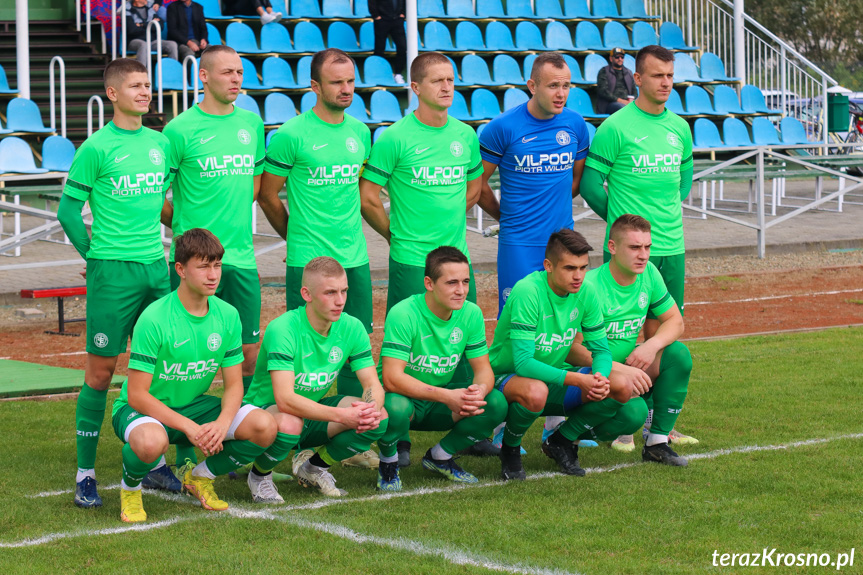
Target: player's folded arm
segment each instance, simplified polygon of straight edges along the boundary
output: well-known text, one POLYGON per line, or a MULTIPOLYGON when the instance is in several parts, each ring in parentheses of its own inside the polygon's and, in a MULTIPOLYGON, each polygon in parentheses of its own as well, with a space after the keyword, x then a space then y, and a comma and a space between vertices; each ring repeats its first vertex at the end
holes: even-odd
POLYGON ((272 382, 275 402, 280 412, 286 413, 300 418, 318 421, 342 423, 341 408, 327 406, 295 393, 295 375, 293 371, 286 371, 269 369, 272 382))
MULTIPOLYGON (((515 374, 520 377, 539 380, 546 383, 563 384, 566 375, 566 371, 544 363, 534 357, 535 351, 534 338, 528 339, 516 338, 514 332, 511 341, 513 362, 515 369, 515 374)), ((513 330, 517 329, 515 323, 513 323, 513 330)))
POLYGON ((85 205, 85 202, 65 193, 61 197, 58 212, 58 219, 65 233, 81 257, 86 261, 86 255, 89 250, 90 244, 90 237, 87 232, 86 226, 83 219, 82 211, 85 205))

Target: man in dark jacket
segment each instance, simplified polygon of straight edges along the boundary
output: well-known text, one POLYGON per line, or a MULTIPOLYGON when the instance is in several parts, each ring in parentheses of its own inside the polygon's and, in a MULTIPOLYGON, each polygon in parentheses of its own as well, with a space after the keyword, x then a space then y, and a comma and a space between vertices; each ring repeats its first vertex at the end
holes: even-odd
POLYGON ((406 38, 404 26, 405 18, 405 0, 368 0, 369 11, 374 21, 374 31, 375 39, 374 54, 385 58, 386 37, 391 36, 396 48, 395 58, 388 58, 393 69, 395 82, 404 83, 404 78, 402 74, 406 67, 406 38))
MULTIPOLYGON (((128 50, 136 52, 136 59, 146 67, 150 58, 150 52, 157 49, 157 42, 155 38, 155 32, 151 32, 151 44, 147 47, 146 36, 146 29, 150 22, 154 21, 161 25, 157 12, 160 5, 152 0, 133 0, 126 5, 126 37, 128 44, 128 50)), ((166 39, 162 39, 161 46, 163 56, 177 60, 178 56, 178 48, 176 42, 166 39)))
POLYGON ((199 55, 208 45, 208 35, 202 6, 191 0, 178 0, 168 5, 167 12, 168 38, 176 42, 179 47, 180 62, 189 54, 199 55))
POLYGON ((597 113, 613 114, 635 99, 636 94, 633 73, 623 65, 625 51, 617 47, 612 49, 609 58, 610 64, 600 69, 597 76, 597 113))

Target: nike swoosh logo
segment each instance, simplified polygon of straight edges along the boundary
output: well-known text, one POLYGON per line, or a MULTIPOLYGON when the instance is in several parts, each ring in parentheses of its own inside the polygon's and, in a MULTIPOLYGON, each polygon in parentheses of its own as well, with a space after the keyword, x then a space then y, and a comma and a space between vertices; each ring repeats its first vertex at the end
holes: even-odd
POLYGON ((609 309, 607 313, 612 314, 610 313, 614 313, 620 310, 621 308, 621 306, 617 306, 617 307, 609 309))
POLYGON ((646 136, 639 138, 635 138, 635 143, 639 143, 644 140, 648 138, 650 136, 646 136))
POLYGON ((181 342, 175 342, 174 344, 174 348, 180 347, 189 341, 191 340, 189 339, 187 339, 181 342))
POLYGON ((523 143, 527 143, 536 139, 538 137, 527 138, 523 137, 522 140, 523 143))
POLYGON ((122 157, 115 157, 115 163, 119 163, 121 162, 130 156, 130 154, 128 154, 122 157))
POLYGON ((313 150, 315 150, 315 151, 323 148, 327 146, 328 146, 328 144, 324 144, 319 146, 317 145, 313 145, 313 150))
POLYGON ((260 330, 255 330, 257 331, 253 331, 252 335, 255 336, 259 335, 260 334, 260 330))
POLYGON ((416 148, 415 151, 416 154, 420 154, 428 150, 431 147, 427 147, 420 149, 421 148, 416 148))
POLYGON ((205 144, 211 140, 216 137, 215 135, 205 139, 202 137, 200 140, 200 144, 205 144))
POLYGON ((549 314, 551 315, 545 315, 543 316, 543 320, 550 318, 554 317, 553 316, 553 314, 549 314))
POLYGON ((303 359, 305 359, 311 356, 315 352, 311 352, 303 356, 303 359))
POLYGON ((421 341, 423 341, 429 337, 431 337, 432 334, 428 334, 428 335, 421 336, 421 341))

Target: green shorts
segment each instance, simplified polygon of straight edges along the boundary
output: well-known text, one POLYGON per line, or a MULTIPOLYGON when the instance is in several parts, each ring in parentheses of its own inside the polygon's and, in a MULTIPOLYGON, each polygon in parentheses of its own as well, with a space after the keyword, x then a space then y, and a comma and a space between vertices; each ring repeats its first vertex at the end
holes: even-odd
MULTIPOLYGON (((219 298, 235 307, 239 313, 242 327, 242 344, 256 344, 260 339, 261 291, 260 280, 256 269, 246 269, 228 265, 222 265, 222 274, 216 294, 219 298)), ((176 272, 174 262, 169 262, 172 289, 177 289, 181 280, 176 272)))
MULTIPOLYGON (((112 424, 116 435, 123 443, 128 442, 128 436, 131 431, 140 424, 153 422, 161 424, 166 430, 170 444, 191 445, 186 435, 181 431, 168 427, 154 418, 138 413, 127 404, 117 411, 112 418, 112 424)), ((200 425, 215 421, 221 413, 222 400, 218 397, 207 395, 201 395, 187 406, 171 408, 176 412, 200 425)), ((233 440, 237 428, 249 413, 258 408, 250 404, 243 404, 230 424, 225 440, 233 440)))
POLYGON ((86 281, 87 287, 86 327, 87 333, 86 352, 105 357, 114 357, 126 352, 128 339, 139 316, 152 302, 170 293, 168 270, 163 260, 147 264, 110 260, 88 259, 86 281))
MULTIPOLYGON (((328 435, 327 429, 330 422, 305 419, 303 423, 303 427, 298 445, 305 449, 326 445, 330 439, 328 435)), ((320 399, 318 403, 331 407, 337 407, 340 401, 347 396, 343 395, 334 395, 320 399)))
MULTIPOLYGON (((680 254, 665 256, 651 256, 649 261, 655 265, 663 279, 669 293, 675 301, 682 315, 684 312, 685 254, 680 254)), ((603 251, 603 260, 606 264, 612 258, 609 252, 603 251)), ((647 316, 648 319, 656 319, 655 315, 648 311, 647 316)))
MULTIPOLYGON (((387 312, 397 303, 413 295, 425 292, 424 279, 424 267, 407 265, 395 262, 390 255, 389 262, 389 275, 387 299, 387 312)), ((470 265, 470 285, 467 299, 473 303, 477 302, 475 279, 473 269, 470 265)))
MULTIPOLYGON (((344 312, 360 320, 370 335, 373 329, 373 302, 369 263, 364 265, 352 268, 345 268, 349 287, 344 312)), ((303 267, 286 266, 286 302, 288 311, 301 307, 306 304, 301 295, 303 267)))
MULTIPOLYGON (((420 431, 447 431, 453 428, 455 424, 452 417, 452 410, 444 404, 439 402, 415 399, 407 397, 413 404, 413 412, 410 424, 410 429, 420 431)), ((445 387, 448 389, 462 389, 469 386, 470 382, 451 382, 445 387)))

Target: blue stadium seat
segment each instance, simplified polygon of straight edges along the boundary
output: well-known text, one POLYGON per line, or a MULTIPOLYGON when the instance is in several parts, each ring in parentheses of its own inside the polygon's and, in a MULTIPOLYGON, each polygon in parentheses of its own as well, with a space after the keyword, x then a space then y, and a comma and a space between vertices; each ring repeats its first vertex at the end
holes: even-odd
POLYGON ((420 50, 427 51, 451 52, 455 50, 449 30, 444 24, 436 21, 430 21, 425 26, 423 33, 423 45, 420 50))
POLYGON ((502 22, 494 21, 489 23, 486 29, 486 35, 485 40, 487 49, 492 51, 513 52, 517 51, 513 39, 510 29, 502 22))
POLYGON ((781 135, 783 143, 788 145, 803 144, 809 143, 805 128, 801 122, 795 118, 789 117, 785 117, 780 121, 781 131, 781 135))
POLYGON ((498 116, 501 112, 500 105, 496 96, 490 91, 486 89, 481 88, 473 90, 471 94, 471 109, 474 116, 480 119, 492 119, 498 116))
POLYGON ((317 97, 313 92, 309 91, 304 93, 301 99, 300 110, 301 113, 304 113, 313 108, 316 103, 317 97))
POLYGON ((688 54, 678 52, 675 53, 674 72, 674 83, 691 82, 699 83, 712 81, 712 78, 702 76, 699 72, 696 64, 688 54))
POLYGON ((247 90, 256 90, 254 89, 262 90, 271 89, 274 87, 272 86, 261 82, 257 75, 257 71, 255 65, 249 60, 245 58, 240 58, 243 66, 243 74, 242 89, 247 90))
POLYGON ((452 18, 475 18, 476 16, 472 0, 448 0, 446 8, 447 17, 452 18))
POLYGON ((745 114, 746 112, 741 108, 739 99, 735 90, 728 86, 722 85, 716 85, 714 91, 714 107, 717 113, 721 115, 738 114, 745 114))
POLYGON ((654 28, 646 22, 642 21, 636 21, 632 27, 632 44, 634 49, 640 49, 648 45, 653 45, 658 44, 658 37, 654 28))
POLYGON ((464 85, 497 86, 501 85, 502 83, 491 78, 490 72, 487 64, 484 58, 476 55, 469 54, 462 59, 461 66, 461 77, 464 85))
POLYGON ((310 87, 310 69, 312 56, 304 56, 297 61, 296 66, 296 83, 301 88, 306 88, 310 87))
POLYGON ((494 81, 499 85, 503 85, 507 84, 521 86, 525 84, 525 80, 518 64, 511 56, 504 54, 496 55, 492 63, 494 81))
POLYGON ((442 0, 417 0, 417 12, 419 18, 445 18, 446 16, 444 9, 442 0))
MULTIPOLYGON (((167 57, 162 59, 162 89, 165 91, 181 91, 183 87, 182 65, 176 60, 167 57)), ((158 74, 154 73, 153 78, 153 90, 158 90, 158 74)), ((191 88, 193 86, 186 84, 191 88)))
POLYGON ((571 87, 568 98, 566 103, 566 107, 577 112, 584 118, 605 118, 609 116, 608 114, 598 114, 594 112, 593 106, 590 97, 586 91, 577 87, 571 87))
POLYGON ((748 113, 765 113, 773 115, 782 115, 781 111, 768 108, 761 90, 755 86, 747 84, 742 87, 741 92, 741 107, 748 113))
POLYGON ((364 98, 359 93, 355 93, 350 106, 345 111, 345 113, 364 123, 372 123, 365 106, 364 98))
MULTIPOLYGON (((206 26, 208 36, 207 40, 210 45, 222 45, 222 40, 221 35, 219 31, 213 24, 207 23, 206 26)), ((166 35, 163 32, 163 39, 166 35)))
POLYGON ((589 144, 593 142, 591 141, 593 140, 596 133, 596 128, 593 124, 589 123, 586 123, 586 126, 588 134, 589 140, 589 144))
POLYGON ((752 146, 752 142, 746 125, 740 120, 736 118, 730 117, 723 120, 723 139, 726 145, 735 147, 742 146, 752 146))
POLYGON ((568 19, 568 17, 564 15, 561 5, 560 0, 535 0, 536 14, 536 18, 559 20, 568 19))
POLYGON ((482 32, 477 25, 472 22, 461 22, 457 24, 455 31, 455 49, 458 51, 486 51, 487 49, 484 42, 482 32))
POLYGON ((699 118, 695 120, 693 134, 694 132, 694 147, 699 148, 717 148, 728 147, 722 141, 717 127, 715 123, 705 118, 699 118))
POLYGON ((484 123, 482 124, 477 125, 476 129, 477 137, 480 137, 485 128, 488 124, 484 123))
POLYGON ((295 52, 290 36, 286 27, 280 23, 273 22, 265 25, 261 28, 261 37, 260 39, 261 49, 267 53, 291 53, 295 52))
POLYGON ((543 42, 541 33, 537 25, 531 22, 524 21, 517 24, 515 32, 515 39, 516 49, 524 51, 547 50, 543 42))
POLYGON ((241 22, 233 22, 227 27, 225 40, 226 44, 241 54, 255 54, 266 53, 258 45, 254 31, 247 25, 241 22))
POLYGON ((363 79, 366 84, 391 87, 401 87, 405 85, 394 82, 392 69, 388 61, 382 57, 376 56, 370 56, 365 60, 363 70, 363 79))
MULTIPOLYGON (((374 25, 372 21, 367 21, 360 26, 359 35, 360 51, 374 51, 374 41, 375 37, 374 32, 374 25)), ((386 43, 385 50, 391 52, 395 50, 392 40, 388 36, 386 43)))
POLYGON ((574 19, 593 19, 594 17, 590 12, 586 0, 564 0, 564 13, 567 18, 574 19))
POLYGON ((199 0, 198 3, 202 5, 205 19, 230 19, 234 16, 228 15, 223 15, 218 0, 199 0))
POLYGON ((286 6, 286 0, 271 0, 271 4, 274 12, 279 12, 284 15, 288 15, 289 14, 288 10, 286 6))
POLYGON ((0 174, 6 173, 37 174, 48 172, 48 169, 36 167, 33 153, 29 145, 22 139, 15 137, 8 137, 0 141, 0 174))
POLYGON ((576 26, 575 37, 575 50, 580 51, 606 50, 606 47, 602 41, 599 30, 595 24, 591 22, 583 21, 576 26))
POLYGON ((372 135, 372 143, 376 142, 376 141, 383 133, 387 128, 389 126, 378 126, 374 131, 372 135))
POLYGON ((718 115, 711 102, 709 94, 705 90, 699 86, 688 86, 685 91, 685 98, 686 110, 688 115, 718 115))
POLYGON ((477 0, 476 5, 477 18, 505 18, 506 16, 502 6, 501 0, 477 0))
POLYGON ((274 88, 291 89, 297 89, 301 87, 295 80, 293 72, 290 65, 286 60, 275 57, 269 57, 264 60, 262 66, 262 72, 263 82, 267 85, 273 86, 274 88))
POLYGON ((355 88, 372 88, 377 87, 372 83, 365 83, 362 79, 358 67, 355 63, 355 88))
POLYGON ((713 79, 717 81, 738 82, 740 78, 727 76, 725 70, 725 66, 721 59, 713 53, 706 52, 701 56, 700 63, 700 67, 702 75, 713 79))
POLYGON ((255 99, 247 94, 239 93, 235 102, 235 106, 241 109, 246 110, 255 114, 261 117, 260 109, 255 99))
POLYGON ((8 101, 6 114, 7 122, 7 129, 13 132, 50 133, 54 131, 49 127, 45 127, 37 104, 31 100, 19 97, 8 101))
POLYGON ((686 115, 679 93, 673 88, 670 93, 669 97, 665 105, 667 109, 679 115, 686 115))
POLYGON ((274 129, 267 132, 265 139, 265 149, 269 146, 271 141, 273 137, 277 132, 278 130, 274 129))
POLYGON ((296 116, 296 111, 295 106, 291 98, 284 94, 280 93, 272 93, 267 95, 264 102, 264 125, 280 125, 296 116))
POLYGON ((327 47, 340 49, 346 52, 356 52, 361 50, 354 30, 349 24, 339 21, 330 24, 327 30, 327 47))
POLYGON ((42 165, 41 167, 50 171, 68 172, 70 167, 76 150, 74 144, 67 138, 60 136, 50 136, 43 141, 42 150, 42 165))
POLYGON ((699 48, 692 46, 688 46, 685 42, 682 31, 679 26, 671 22, 664 22, 660 27, 659 38, 660 36, 660 45, 671 50, 678 50, 695 51, 699 48))
POLYGON ((504 105, 502 111, 506 111, 514 107, 526 102, 531 98, 522 90, 517 88, 510 88, 505 91, 503 101, 504 105))
POLYGON ((352 9, 350 0, 322 0, 322 14, 324 18, 353 18, 354 14, 352 9))
POLYGON ((545 43, 548 50, 565 51, 574 51, 574 47, 570 30, 565 24, 554 21, 549 23, 546 29, 546 38, 545 43))
POLYGON ((658 19, 659 15, 647 15, 644 4, 644 0, 621 0, 620 13, 620 17, 624 19, 635 19, 639 20, 658 19))
POLYGON ((294 46, 295 52, 306 52, 313 53, 324 50, 325 46, 321 30, 316 24, 306 21, 298 22, 293 32, 294 36, 294 46))
POLYGON ((368 18, 371 16, 368 7, 368 0, 354 0, 354 18, 368 18))
POLYGON ((621 23, 612 21, 607 23, 603 30, 603 42, 607 48, 619 47, 629 51, 632 47, 627 30, 621 23))
POLYGON ((290 4, 291 10, 290 16, 293 18, 322 18, 322 14, 320 8, 319 0, 291 0, 290 4))
POLYGON ((592 85, 596 82, 589 82, 584 79, 581 72, 581 68, 576 60, 568 54, 563 54, 563 57, 570 70, 571 76, 571 83, 581 85, 592 85))
POLYGON ((774 125, 770 120, 765 117, 757 117, 752 119, 752 125, 753 143, 756 145, 781 145, 782 142, 774 125))
POLYGON ((453 102, 448 111, 449 115, 461 121, 472 121, 480 119, 471 114, 468 110, 467 103, 462 93, 457 91, 453 95, 453 102))
POLYGON ((393 122, 400 120, 403 116, 397 97, 390 91, 379 90, 372 93, 370 100, 370 118, 372 123, 393 122))
POLYGON ((615 0, 591 0, 593 18, 614 19, 621 18, 615 1, 615 0))
POLYGON ((585 81, 595 84, 599 70, 608 64, 608 60, 598 54, 590 54, 585 57, 584 72, 584 77, 585 81))
POLYGON ((636 61, 634 57, 628 54, 624 54, 624 66, 633 72, 635 72, 636 65, 636 61))
POLYGON ((523 18, 532 19, 536 17, 533 10, 530 0, 507 0, 506 5, 506 16, 509 18, 523 18))

